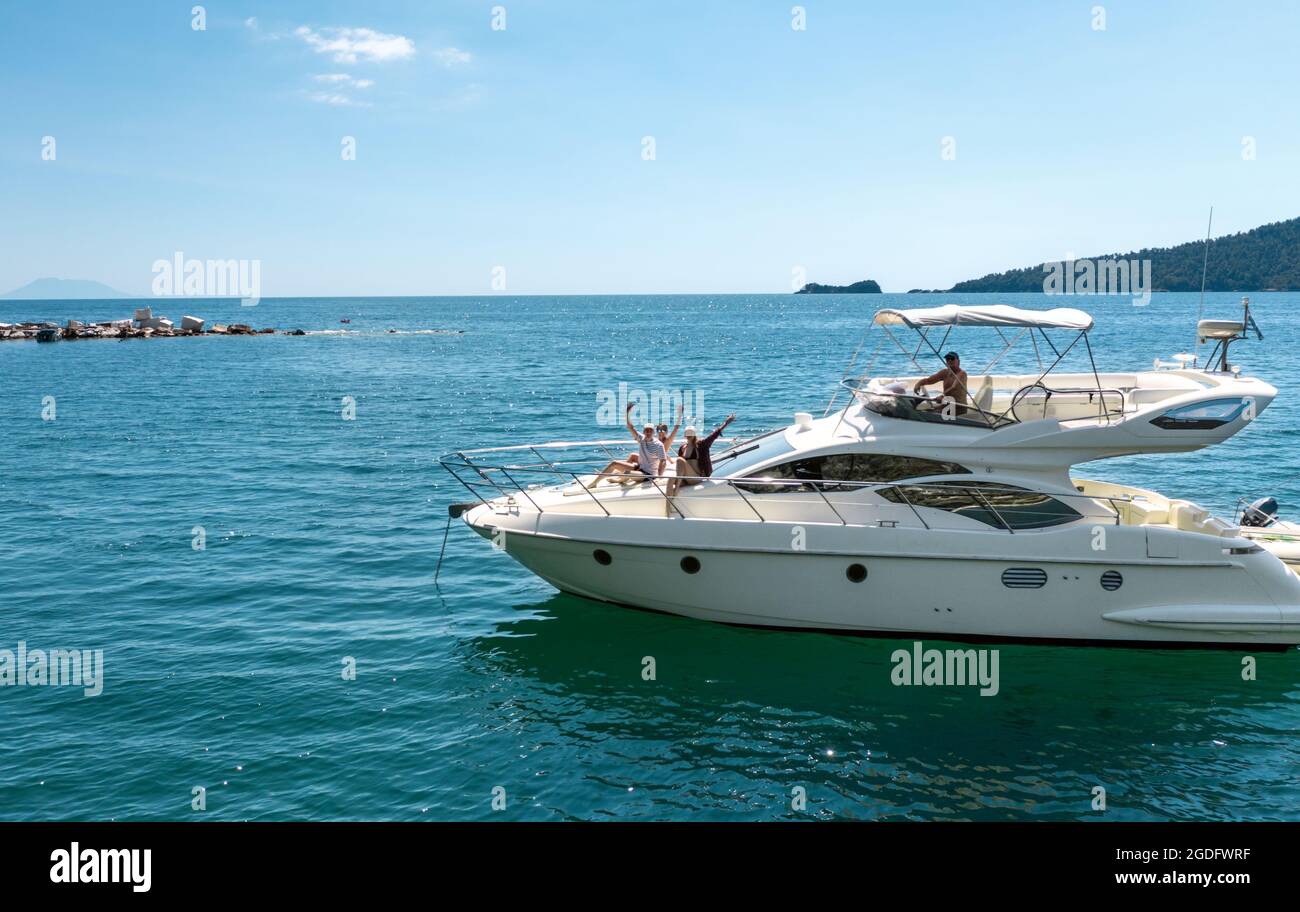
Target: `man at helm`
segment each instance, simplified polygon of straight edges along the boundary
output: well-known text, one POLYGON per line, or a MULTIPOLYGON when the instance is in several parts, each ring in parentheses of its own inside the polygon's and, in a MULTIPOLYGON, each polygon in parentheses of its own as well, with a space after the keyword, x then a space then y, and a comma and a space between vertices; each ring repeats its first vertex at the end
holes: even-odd
POLYGON ((954 351, 950 351, 944 357, 945 367, 931 376, 918 380, 914 385, 913 392, 922 395, 923 387, 935 383, 942 383, 942 400, 952 400, 958 407, 958 414, 965 413, 965 406, 969 400, 967 389, 968 374, 961 368, 959 355, 954 351))

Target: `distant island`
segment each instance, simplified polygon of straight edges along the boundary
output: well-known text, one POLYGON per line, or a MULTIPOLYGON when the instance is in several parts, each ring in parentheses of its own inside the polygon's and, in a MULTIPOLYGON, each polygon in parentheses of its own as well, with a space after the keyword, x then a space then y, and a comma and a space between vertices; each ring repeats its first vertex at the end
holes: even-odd
POLYGON ((69 300, 125 298, 129 296, 101 282, 91 280, 52 278, 37 279, 13 291, 0 295, 0 299, 13 300, 69 300))
MULTIPOLYGON (((1249 231, 1211 239, 1205 287, 1210 291, 1300 291, 1300 218, 1263 225, 1249 231)), ((1203 238, 1167 248, 1147 248, 1134 252, 1075 258, 1093 260, 1151 260, 1152 291, 1199 291, 1206 248, 1203 238)), ((957 283, 948 292, 1043 292, 1050 264, 1039 264, 957 283)))
POLYGON ((816 283, 807 283, 794 294, 839 294, 843 293, 856 294, 877 294, 882 293, 879 284, 873 280, 863 280, 846 286, 824 285, 816 283))

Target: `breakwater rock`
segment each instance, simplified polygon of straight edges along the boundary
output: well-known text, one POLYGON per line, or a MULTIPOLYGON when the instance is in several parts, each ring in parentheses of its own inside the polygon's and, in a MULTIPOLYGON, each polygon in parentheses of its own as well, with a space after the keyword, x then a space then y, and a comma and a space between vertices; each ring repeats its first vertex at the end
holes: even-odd
POLYGON ((239 323, 209 325, 203 318, 185 315, 178 326, 166 317, 155 316, 150 308, 142 308, 135 311, 133 318, 107 321, 92 322, 69 319, 64 326, 53 322, 26 321, 11 323, 0 322, 0 341, 14 341, 31 340, 48 342, 64 340, 166 338, 207 335, 251 335, 274 334, 278 331, 272 328, 253 329, 250 325, 239 323))

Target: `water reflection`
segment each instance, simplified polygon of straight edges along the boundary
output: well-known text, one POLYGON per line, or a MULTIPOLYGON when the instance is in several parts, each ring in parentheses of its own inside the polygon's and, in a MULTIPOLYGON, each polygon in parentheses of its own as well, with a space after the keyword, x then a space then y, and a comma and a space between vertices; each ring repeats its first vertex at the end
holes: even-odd
MULTIPOLYGON (((635 813, 668 817, 678 807, 727 816, 790 817, 790 788, 805 786, 812 814, 882 818, 1090 817, 1093 786, 1107 788, 1110 820, 1197 817, 1274 819, 1296 814, 1295 805, 1278 806, 1276 790, 1254 789, 1253 766, 1295 762, 1292 724, 1299 673, 1292 654, 1259 654, 1257 682, 1241 681, 1241 655, 1228 652, 1000 646, 998 695, 981 697, 977 687, 893 685, 891 655, 911 642, 742 629, 619 608, 560 594, 518 605, 528 613, 466 643, 468 664, 512 694, 497 724, 516 724, 536 739, 584 743, 617 759, 621 780, 668 791, 635 813), (647 657, 654 661, 654 681, 642 678, 647 657)), ((970 648, 960 644, 926 641, 927 648, 970 648)))

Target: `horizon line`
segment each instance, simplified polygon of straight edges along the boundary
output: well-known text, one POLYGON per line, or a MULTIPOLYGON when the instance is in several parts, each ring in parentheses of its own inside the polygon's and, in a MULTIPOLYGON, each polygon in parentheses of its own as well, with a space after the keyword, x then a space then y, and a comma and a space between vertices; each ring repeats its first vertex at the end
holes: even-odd
MULTIPOLYGON (((905 291, 809 293, 787 292, 656 292, 588 293, 523 293, 387 295, 293 295, 261 296, 258 302, 305 300, 381 300, 569 298, 684 297, 778 296, 814 299, 834 296, 860 298, 871 298, 892 295, 910 296, 959 295, 1003 296, 1016 295, 1036 295, 1049 298, 1128 298, 1132 295, 1092 293, 1065 294, 1036 291, 997 292, 911 290, 905 291)), ((146 302, 240 302, 239 296, 215 297, 177 296, 126 296, 107 298, 0 298, 0 304, 89 302, 94 303, 146 302)), ((1241 289, 1207 290, 1208 294, 1295 294, 1300 292, 1275 289, 1241 289)), ((1178 291, 1152 290, 1151 295, 1200 294, 1199 290, 1178 291)), ((250 310, 258 305, 244 307, 250 310)))

